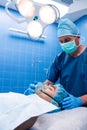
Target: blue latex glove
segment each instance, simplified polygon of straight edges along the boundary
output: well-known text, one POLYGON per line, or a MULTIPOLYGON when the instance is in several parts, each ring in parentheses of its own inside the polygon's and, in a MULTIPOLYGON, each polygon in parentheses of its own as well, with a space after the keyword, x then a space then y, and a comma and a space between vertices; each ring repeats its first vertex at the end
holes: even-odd
POLYGON ((83 103, 83 102, 81 98, 79 97, 74 97, 73 95, 69 94, 69 96, 63 99, 62 105, 62 109, 70 109, 78 107, 84 104, 83 103))
POLYGON ((28 89, 25 91, 29 94, 27 95, 30 95, 35 93, 35 84, 30 84, 28 89))
POLYGON ((40 82, 32 84, 30 84, 28 90, 28 95, 33 94, 39 89, 45 86, 44 85, 44 84, 40 82))

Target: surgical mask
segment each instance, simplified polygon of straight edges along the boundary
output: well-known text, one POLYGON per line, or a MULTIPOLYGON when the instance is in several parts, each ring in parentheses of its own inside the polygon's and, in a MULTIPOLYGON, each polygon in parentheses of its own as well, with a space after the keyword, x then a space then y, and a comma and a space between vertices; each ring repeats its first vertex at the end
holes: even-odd
POLYGON ((73 53, 74 52, 77 50, 78 46, 77 47, 74 40, 72 41, 71 41, 61 44, 61 48, 64 49, 62 50, 69 54, 73 53))

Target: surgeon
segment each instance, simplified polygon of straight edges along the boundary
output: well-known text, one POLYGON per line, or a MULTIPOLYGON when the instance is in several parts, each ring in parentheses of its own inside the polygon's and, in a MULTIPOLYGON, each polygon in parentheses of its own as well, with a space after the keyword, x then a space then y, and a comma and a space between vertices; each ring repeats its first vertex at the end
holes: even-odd
MULTIPOLYGON (((62 108, 65 109, 72 109, 78 107, 83 106, 87 107, 87 47, 82 45, 80 42, 80 35, 79 31, 77 27, 71 20, 67 19, 61 19, 58 25, 57 36, 58 36, 59 44, 60 44, 63 51, 58 55, 55 58, 48 70, 47 77, 46 81, 44 83, 49 85, 50 84, 54 84, 58 79, 60 82, 60 83, 65 89, 69 94, 69 96, 64 98, 62 102, 62 108)), ((34 91, 34 87, 32 88, 31 86, 31 93, 35 92, 34 91)))

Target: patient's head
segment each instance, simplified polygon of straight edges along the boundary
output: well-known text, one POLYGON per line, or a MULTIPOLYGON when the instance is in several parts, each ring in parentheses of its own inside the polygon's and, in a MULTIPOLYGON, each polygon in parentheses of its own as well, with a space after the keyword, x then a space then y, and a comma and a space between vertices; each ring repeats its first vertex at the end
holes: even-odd
POLYGON ((66 91, 62 86, 61 84, 50 85, 46 85, 42 83, 38 83, 36 86, 36 94, 40 97, 46 100, 47 101, 54 103, 52 104, 57 104, 59 106, 64 98, 68 95, 66 91))
MULTIPOLYGON (((46 85, 42 84, 43 86, 38 87, 36 90, 36 94, 40 97, 46 100, 47 101, 51 102, 52 98, 52 96, 53 98, 56 93, 57 87, 52 85, 44 86, 46 85)), ((39 84, 38 83, 38 85, 39 85, 39 84)))

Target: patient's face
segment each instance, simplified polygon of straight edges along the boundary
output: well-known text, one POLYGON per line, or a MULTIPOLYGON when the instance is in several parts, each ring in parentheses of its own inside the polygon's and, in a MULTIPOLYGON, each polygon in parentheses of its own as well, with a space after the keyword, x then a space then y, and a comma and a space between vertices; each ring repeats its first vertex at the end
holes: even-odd
POLYGON ((57 87, 56 86, 51 85, 44 87, 38 90, 39 92, 37 94, 38 94, 38 96, 44 99, 47 101, 51 102, 52 99, 51 97, 54 97, 55 94, 56 94, 57 87), (48 96, 49 94, 51 97, 48 96), (48 95, 45 95, 48 94, 48 95), (46 92, 44 93, 44 92, 46 92), (45 94, 45 93, 47 93, 45 94))

